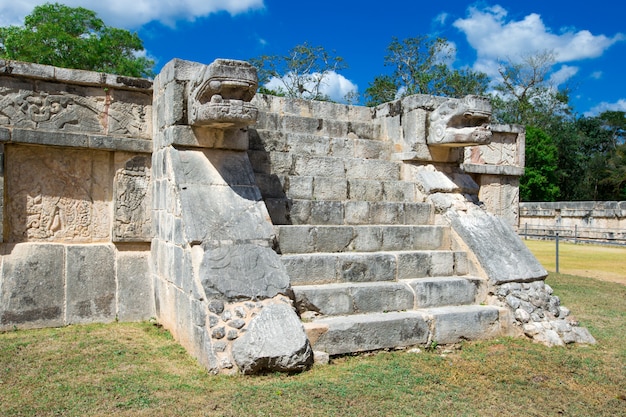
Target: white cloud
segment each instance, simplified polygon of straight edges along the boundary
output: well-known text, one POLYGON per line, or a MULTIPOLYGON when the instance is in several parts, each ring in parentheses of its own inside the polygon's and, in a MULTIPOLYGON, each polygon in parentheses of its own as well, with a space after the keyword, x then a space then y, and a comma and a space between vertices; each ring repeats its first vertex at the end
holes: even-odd
POLYGON ((555 55, 556 63, 562 63, 601 56, 611 45, 626 39, 624 35, 619 33, 610 38, 604 35, 594 35, 586 30, 576 31, 570 28, 564 29, 561 33, 556 34, 546 27, 539 14, 533 13, 528 15, 519 21, 507 20, 507 11, 499 5, 482 9, 470 7, 466 18, 457 20, 452 24, 465 34, 469 43, 477 52, 477 60, 474 66, 475 70, 483 71, 492 76, 496 75, 497 64, 498 60, 509 60, 516 61, 526 56, 533 55, 540 51, 551 50, 555 55))
POLYGON ((598 80, 602 78, 603 76, 603 71, 596 71, 591 74, 591 78, 598 80))
POLYGON ((446 21, 449 16, 449 14, 444 12, 442 12, 433 19, 434 22, 440 25, 445 25, 446 21))
MULTIPOLYGON (((222 11, 228 12, 232 15, 264 7, 263 0, 180 0, 174 1, 152 0, 111 0, 99 2, 95 2, 88 0, 62 0, 57 2, 73 7, 84 7, 97 12, 99 17, 103 19, 107 25, 117 27, 136 28, 151 21, 159 21, 170 26, 180 20, 192 20, 222 11)), ((46 3, 46 0, 0 0, 0 26, 5 26, 11 24, 19 25, 23 23, 24 16, 29 15, 35 6, 46 3)))
MULTIPOLYGON (((358 90, 358 86, 346 78, 344 76, 333 71, 326 73, 320 87, 320 92, 336 102, 344 102, 344 97, 349 93, 356 93, 358 90)), ((272 77, 269 82, 265 84, 265 87, 274 90, 284 89, 284 82, 275 77, 272 77)), ((320 77, 320 73, 314 73, 310 75, 314 78, 320 77)), ((286 75, 284 78, 289 82, 290 75, 286 75)), ((307 89, 313 89, 309 85, 307 89)))
POLYGON ((596 116, 605 111, 622 111, 626 112, 626 99, 621 99, 614 103, 602 102, 592 108, 583 115, 590 117, 596 116))
POLYGON ((575 66, 562 65, 560 69, 552 73, 549 80, 550 85, 557 86, 561 85, 568 81, 571 78, 579 72, 579 68, 575 66))

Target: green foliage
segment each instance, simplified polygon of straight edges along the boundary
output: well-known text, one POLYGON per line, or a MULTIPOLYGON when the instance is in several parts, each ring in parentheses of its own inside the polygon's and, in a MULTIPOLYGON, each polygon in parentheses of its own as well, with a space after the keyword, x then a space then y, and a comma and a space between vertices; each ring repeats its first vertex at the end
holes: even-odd
POLYGON ((259 91, 263 93, 294 98, 329 101, 329 97, 321 92, 324 84, 331 72, 337 73, 347 67, 343 59, 321 46, 312 46, 306 43, 293 47, 286 55, 263 55, 249 60, 257 68, 260 86, 259 91), (272 89, 267 87, 267 83, 274 80, 278 80, 280 87, 272 89))
POLYGON ((152 76, 153 61, 137 55, 143 51, 143 43, 137 34, 121 29, 106 26, 93 11, 80 7, 74 8, 56 3, 36 6, 30 15, 26 16, 23 27, 13 26, 0 28, 0 58, 8 60, 16 60, 69 68, 106 72, 135 77, 152 76))
POLYGON ((393 38, 387 49, 387 54, 385 58, 385 65, 393 68, 393 74, 377 76, 369 85, 365 92, 366 98, 366 105, 373 106, 398 98, 415 94, 422 94, 443 95, 453 97, 460 97, 470 94, 483 95, 487 89, 489 79, 486 74, 475 72, 469 69, 459 70, 450 69, 447 62, 451 60, 454 52, 452 45, 445 38, 436 38, 425 36, 419 36, 401 40, 393 38))
POLYGON ((526 167, 525 172, 520 181, 520 197, 522 201, 555 201, 559 195, 559 188, 556 184, 557 156, 558 149, 547 134, 541 130, 530 125, 526 130, 526 167))

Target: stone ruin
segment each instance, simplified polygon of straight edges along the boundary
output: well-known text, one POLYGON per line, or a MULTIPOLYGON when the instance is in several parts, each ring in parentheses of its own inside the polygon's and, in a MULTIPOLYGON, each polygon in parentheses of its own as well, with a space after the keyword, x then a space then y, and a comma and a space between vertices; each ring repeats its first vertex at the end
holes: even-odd
POLYGON ((524 335, 552 346, 573 342, 594 343, 593 337, 573 319, 544 282, 547 273, 516 236, 519 179, 524 167, 524 128, 490 124, 490 102, 474 95, 461 99, 416 95, 371 108, 258 95, 255 68, 242 61, 218 60, 209 65, 173 59, 153 81, 0 60, 0 154, 2 158, 2 215, 0 286, 0 330, 156 318, 211 373, 299 372, 332 355, 418 345, 447 344, 506 335, 524 335))

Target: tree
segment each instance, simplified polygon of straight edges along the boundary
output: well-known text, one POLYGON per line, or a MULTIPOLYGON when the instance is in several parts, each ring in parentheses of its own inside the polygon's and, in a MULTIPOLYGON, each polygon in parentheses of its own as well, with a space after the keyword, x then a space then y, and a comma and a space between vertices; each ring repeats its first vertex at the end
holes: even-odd
POLYGON ((385 66, 393 67, 393 73, 389 75, 381 75, 376 77, 366 90, 366 105, 373 106, 401 97, 416 94, 444 95, 454 97, 460 97, 470 94, 483 95, 487 89, 489 81, 488 75, 467 69, 462 71, 450 69, 446 62, 451 60, 454 51, 450 43, 445 38, 436 38, 425 36, 418 36, 400 41, 396 38, 392 38, 385 60, 385 66))
POLYGON ((520 199, 523 201, 555 201, 559 195, 560 190, 557 184, 556 173, 557 175, 558 151, 551 138, 544 132, 540 129, 530 126, 526 130, 526 167, 524 175, 520 178, 520 199))
POLYGON ((494 119, 502 123, 506 123, 538 126, 545 129, 557 119, 569 116, 571 112, 569 105, 569 93, 567 89, 558 90, 550 83, 549 74, 555 62, 555 57, 553 51, 543 51, 527 55, 516 61, 511 60, 501 61, 498 69, 501 79, 493 89, 497 92, 491 96, 494 109, 494 119))
POLYGON ((288 97, 329 101, 330 99, 323 91, 326 82, 331 73, 337 73, 347 67, 343 59, 321 46, 312 46, 306 43, 294 47, 285 56, 275 55, 265 55, 249 60, 257 68, 260 87, 258 92, 288 97))
POLYGON ((80 7, 74 8, 56 3, 36 6, 30 15, 26 16, 23 26, 0 27, 0 58, 8 60, 16 60, 62 67, 112 73, 138 77, 153 75, 152 68, 155 62, 138 55, 144 50, 142 41, 137 34, 121 29, 106 26, 93 11, 80 7))

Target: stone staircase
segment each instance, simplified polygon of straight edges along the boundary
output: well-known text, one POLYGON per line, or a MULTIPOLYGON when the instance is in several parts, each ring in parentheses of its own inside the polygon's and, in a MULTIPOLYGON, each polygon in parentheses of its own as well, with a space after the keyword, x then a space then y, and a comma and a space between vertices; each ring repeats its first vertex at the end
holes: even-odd
POLYGON ((276 230, 277 247, 290 278, 298 309, 314 350, 334 355, 404 346, 454 343, 464 339, 476 339, 492 337, 500 332, 500 311, 497 307, 481 305, 484 283, 481 279, 468 275, 468 260, 466 252, 454 250, 449 226, 434 225, 433 206, 424 202, 415 180, 402 178, 402 162, 391 161, 391 143, 380 139, 370 109, 324 104, 324 110, 333 109, 333 114, 316 114, 315 102, 290 100, 290 108, 281 105, 283 99, 263 97, 255 100, 260 112, 257 123, 250 131, 250 157, 261 192, 276 230))

